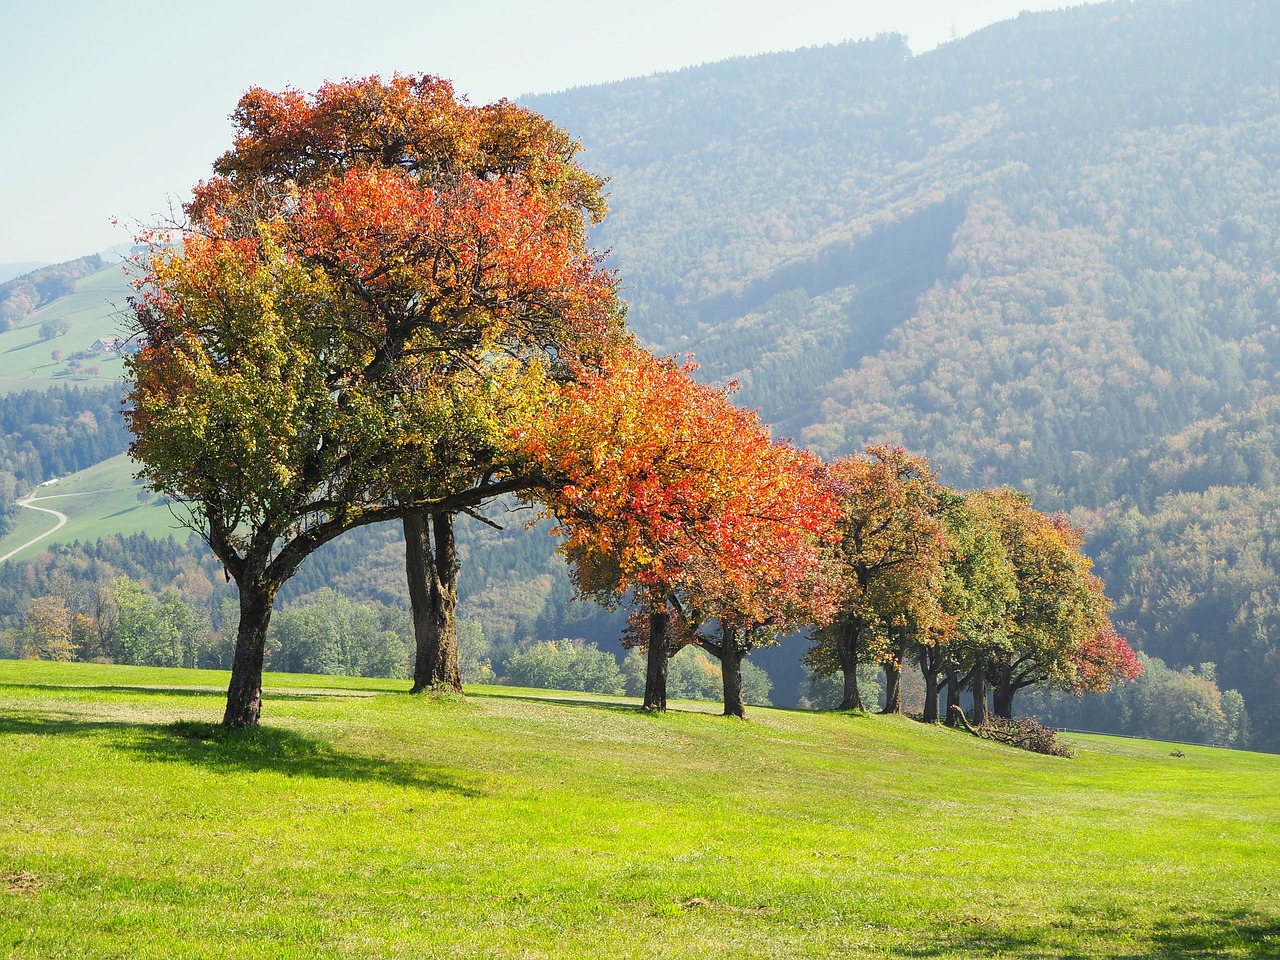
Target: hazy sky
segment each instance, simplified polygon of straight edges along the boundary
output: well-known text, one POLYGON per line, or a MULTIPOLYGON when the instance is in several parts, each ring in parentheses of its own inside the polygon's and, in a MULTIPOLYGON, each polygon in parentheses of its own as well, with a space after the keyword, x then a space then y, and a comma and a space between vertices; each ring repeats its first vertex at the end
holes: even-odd
POLYGON ((228 115, 248 86, 315 88, 326 79, 422 71, 448 77, 476 103, 655 73, 728 57, 859 39, 883 32, 904 33, 917 54, 1023 11, 1075 5, 1067 0, 657 0, 493 0, 471 4, 430 0, 288 1, 278 0, 143 0, 131 4, 82 0, 8 0, 0 13, 0 262, 65 260, 129 240, 129 231, 110 222, 152 222, 209 172, 209 164, 231 143, 228 115))

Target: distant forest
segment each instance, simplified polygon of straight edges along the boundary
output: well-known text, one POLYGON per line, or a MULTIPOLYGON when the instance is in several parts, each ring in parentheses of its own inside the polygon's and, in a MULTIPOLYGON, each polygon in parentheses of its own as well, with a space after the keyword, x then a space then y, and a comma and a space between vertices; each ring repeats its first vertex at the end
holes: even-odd
MULTIPOLYGON (((1116 603, 1116 625, 1145 656, 1243 695, 1256 747, 1280 751, 1280 178, 1280 6, 1269 0, 1134 0, 1021 16, 915 57, 899 35, 712 64, 661 75, 524 100, 583 140, 587 167, 610 177, 610 213, 594 238, 621 273, 631 326, 659 353, 695 352, 707 381, 740 381, 739 403, 758 408, 776 430, 830 458, 887 439, 927 456, 948 485, 964 489, 1008 484, 1031 494, 1038 509, 1068 511, 1116 603)), ((604 643, 616 637, 617 621, 571 599, 571 589, 545 538, 514 518, 505 534, 475 525, 463 564, 463 615, 509 652, 536 640, 578 635, 604 643)), ((397 533, 375 530, 337 545, 303 566, 295 597, 328 585, 356 598, 402 604, 397 533)), ((6 470, 18 487, 55 468, 32 438, 14 440, 6 470)), ((87 398, 98 426, 78 440, 86 451, 123 443, 110 429, 112 398, 87 398)), ((778 665, 774 700, 798 698, 797 667, 778 665)), ((74 438, 84 413, 65 397, 60 428, 74 438)), ((1088 697, 1071 718, 1089 726, 1088 697)))

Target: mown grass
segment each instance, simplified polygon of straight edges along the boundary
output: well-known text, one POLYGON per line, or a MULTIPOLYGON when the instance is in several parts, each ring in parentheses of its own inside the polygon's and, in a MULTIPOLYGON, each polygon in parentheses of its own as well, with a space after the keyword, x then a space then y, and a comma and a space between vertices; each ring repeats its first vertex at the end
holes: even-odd
POLYGON ((1280 949, 1280 757, 1190 747, 1174 758, 1167 744, 1076 736, 1074 761, 1028 754, 898 718, 756 710, 746 724, 688 708, 648 717, 627 700, 478 687, 464 700, 411 697, 392 681, 272 676, 261 729, 227 735, 217 727, 226 675, 192 671, 0 662, 0 954, 17 957, 726 957, 1275 957, 1280 949))

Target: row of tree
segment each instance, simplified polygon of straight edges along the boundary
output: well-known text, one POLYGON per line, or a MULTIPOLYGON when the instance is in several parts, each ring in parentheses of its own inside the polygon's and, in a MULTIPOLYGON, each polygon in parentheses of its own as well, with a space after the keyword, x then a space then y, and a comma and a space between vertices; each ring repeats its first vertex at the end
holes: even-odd
MULTIPOLYGON (((665 709, 668 660, 681 647, 694 644, 721 661, 726 714, 744 715, 742 661, 749 651, 802 624, 828 624, 821 647, 850 678, 869 659, 897 668, 915 648, 937 686, 995 682, 997 712, 1007 712, 1017 688, 1040 680, 1102 684, 1129 668, 1133 655, 1109 627, 1105 603, 1066 521, 1042 517, 1012 493, 947 498, 924 462, 888 446, 829 464, 772 438, 757 416, 730 403, 731 390, 696 383, 691 365, 654 357, 625 333, 615 280, 587 245, 587 225, 603 216, 602 182, 575 163, 577 144, 543 117, 505 102, 473 109, 437 77, 398 77, 329 84, 316 93, 250 91, 236 110, 236 143, 194 193, 180 246, 157 234, 134 308, 147 347, 129 362, 135 381, 125 413, 150 486, 182 503, 239 590, 239 622, 224 724, 257 723, 272 607, 281 585, 320 547, 350 530, 383 520, 402 519, 415 643, 415 690, 460 687, 456 613, 459 560, 453 522, 498 495, 518 492, 553 517, 580 593, 611 603, 636 601, 631 641, 647 648, 645 707, 665 709)), ((858 707, 854 684, 844 706, 858 707)))

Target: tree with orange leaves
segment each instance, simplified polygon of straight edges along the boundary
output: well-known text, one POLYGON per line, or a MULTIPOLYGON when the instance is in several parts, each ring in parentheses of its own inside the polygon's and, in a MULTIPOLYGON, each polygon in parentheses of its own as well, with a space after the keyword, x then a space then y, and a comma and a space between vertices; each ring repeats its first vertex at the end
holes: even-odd
POLYGON ((721 666, 724 715, 746 718, 741 663, 751 650, 776 642, 781 635, 829 617, 835 611, 835 597, 826 580, 823 549, 838 512, 821 462, 813 455, 777 442, 763 446, 755 445, 738 476, 756 500, 756 507, 737 517, 739 550, 732 555, 722 553, 690 557, 677 587, 667 596, 678 623, 667 649, 675 653, 683 641, 696 644, 716 658, 721 666))
POLYGON ((614 281, 586 245, 586 225, 602 216, 601 182, 573 162, 578 145, 548 120, 506 102, 475 108, 456 98, 447 82, 428 76, 327 84, 315 95, 250 90, 235 112, 236 142, 194 194, 181 247, 157 247, 135 311, 149 346, 131 363, 136 385, 130 396, 134 454, 152 486, 191 506, 192 520, 241 587, 241 622, 224 724, 256 724, 260 712, 262 644, 275 592, 312 550, 355 525, 408 516, 420 521, 408 534, 411 575, 415 547, 421 552, 414 608, 420 653, 416 686, 456 683, 456 636, 450 633, 457 586, 451 518, 493 495, 528 485, 514 470, 509 442, 517 424, 539 407, 558 370, 570 361, 598 358, 622 329, 614 281), (428 519, 436 535, 436 557, 429 555, 428 519))
POLYGON ((521 435, 523 449, 547 480, 540 492, 545 514, 553 516, 579 592, 611 604, 633 595, 647 612, 646 709, 666 709, 665 668, 673 647, 691 638, 721 657, 726 686, 726 712, 742 716, 740 664, 747 650, 796 617, 818 573, 818 555, 813 546, 835 514, 824 484, 814 482, 822 472, 816 459, 772 441, 754 413, 731 405, 727 388, 706 387, 692 380, 692 365, 655 358, 633 343, 564 389, 559 404, 521 435), (713 618, 720 626, 720 640, 697 639, 697 631, 713 618), (667 623, 673 606, 681 618, 678 626, 667 623))

